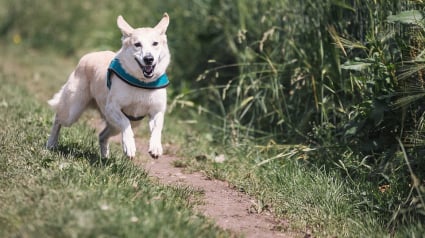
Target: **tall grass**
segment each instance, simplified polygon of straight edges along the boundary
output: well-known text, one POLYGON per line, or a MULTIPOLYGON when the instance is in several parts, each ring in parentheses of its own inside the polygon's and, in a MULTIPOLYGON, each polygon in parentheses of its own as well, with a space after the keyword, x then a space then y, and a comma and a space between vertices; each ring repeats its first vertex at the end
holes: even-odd
MULTIPOLYGON (((413 9, 421 9, 423 3, 407 1, 341 1, 330 0, 326 1, 273 1, 233 4, 227 1, 220 1, 220 7, 227 6, 218 20, 223 26, 234 27, 230 30, 223 27, 223 32, 236 59, 232 67, 238 70, 238 75, 228 76, 221 65, 211 66, 200 78, 210 89, 209 97, 202 93, 200 99, 208 102, 205 107, 200 105, 202 111, 220 115, 217 121, 225 139, 239 146, 246 137, 260 139, 265 143, 270 140, 277 141, 278 145, 285 144, 301 143, 311 148, 307 154, 310 162, 316 166, 339 170, 347 179, 368 181, 378 188, 385 188, 381 194, 373 192, 369 194, 373 201, 363 207, 367 210, 372 209, 387 222, 389 229, 395 229, 400 225, 424 221, 424 206, 422 202, 424 184, 423 139, 423 81, 422 77, 423 33, 423 13, 413 9), (409 147, 402 153, 403 146, 409 147)), ((288 159, 285 153, 277 151, 273 158, 288 159)))

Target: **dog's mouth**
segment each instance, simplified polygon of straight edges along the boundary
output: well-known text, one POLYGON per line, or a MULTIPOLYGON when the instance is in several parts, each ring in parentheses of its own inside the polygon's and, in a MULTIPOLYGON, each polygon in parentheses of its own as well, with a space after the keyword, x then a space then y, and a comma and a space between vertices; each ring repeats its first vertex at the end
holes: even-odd
POLYGON ((136 56, 135 59, 139 66, 142 70, 143 74, 145 78, 152 78, 154 73, 154 71, 156 64, 150 65, 143 65, 136 56))
POLYGON ((143 66, 141 67, 144 75, 147 78, 151 78, 153 75, 154 70, 156 65, 145 65, 147 66, 143 66))

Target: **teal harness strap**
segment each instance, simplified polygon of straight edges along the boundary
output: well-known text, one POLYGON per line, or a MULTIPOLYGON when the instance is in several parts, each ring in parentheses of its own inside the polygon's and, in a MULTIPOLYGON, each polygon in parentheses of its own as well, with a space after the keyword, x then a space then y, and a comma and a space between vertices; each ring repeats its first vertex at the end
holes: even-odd
POLYGON ((167 87, 169 84, 168 76, 165 73, 156 80, 155 81, 146 83, 139 80, 126 72, 122 67, 119 61, 119 59, 115 58, 111 61, 111 62, 108 68, 106 80, 107 85, 108 89, 110 89, 112 84, 111 79, 112 73, 116 74, 120 79, 132 86, 145 89, 158 89, 167 87))

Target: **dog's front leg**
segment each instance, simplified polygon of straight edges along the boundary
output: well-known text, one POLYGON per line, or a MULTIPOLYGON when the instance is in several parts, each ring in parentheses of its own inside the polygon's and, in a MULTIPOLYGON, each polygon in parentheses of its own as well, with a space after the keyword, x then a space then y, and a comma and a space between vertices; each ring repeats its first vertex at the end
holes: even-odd
POLYGON ((164 114, 163 112, 159 112, 151 116, 149 123, 151 134, 149 146, 149 153, 153 158, 157 158, 162 155, 163 151, 162 145, 161 142, 161 136, 164 120, 164 114))
POLYGON ((131 158, 135 158, 136 148, 134 137, 134 134, 131 127, 131 124, 128 118, 122 113, 121 109, 118 104, 114 103, 110 103, 108 102, 105 109, 106 109, 105 117, 114 127, 119 128, 122 134, 122 145, 124 153, 131 158))

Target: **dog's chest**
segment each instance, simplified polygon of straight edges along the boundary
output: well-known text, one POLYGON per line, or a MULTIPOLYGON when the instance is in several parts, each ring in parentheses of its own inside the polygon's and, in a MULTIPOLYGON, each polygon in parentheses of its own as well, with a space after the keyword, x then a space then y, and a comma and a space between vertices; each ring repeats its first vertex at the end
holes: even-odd
POLYGON ((138 118, 146 116, 154 115, 158 112, 164 112, 166 107, 166 93, 165 89, 149 90, 139 90, 126 96, 121 105, 121 109, 126 115, 134 118, 138 118))

